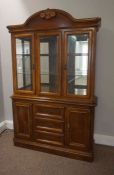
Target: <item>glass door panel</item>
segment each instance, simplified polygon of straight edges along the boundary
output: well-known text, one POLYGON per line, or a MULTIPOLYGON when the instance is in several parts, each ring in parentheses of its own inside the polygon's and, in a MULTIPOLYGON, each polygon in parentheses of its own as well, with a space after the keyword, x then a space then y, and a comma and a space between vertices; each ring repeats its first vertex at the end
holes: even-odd
POLYGON ((59 58, 58 43, 58 36, 56 35, 52 35, 50 36, 40 36, 40 92, 57 93, 59 90, 59 76, 58 67, 59 61, 58 63, 59 58))
POLYGON ((67 94, 76 95, 87 95, 88 77, 88 38, 89 38, 88 34, 78 34, 74 35, 68 35, 67 44, 67 94))
POLYGON ((16 76, 17 84, 17 90, 22 90, 31 91, 32 89, 32 52, 31 54, 32 50, 32 38, 27 37, 25 38, 17 37, 16 40, 16 70, 17 78, 16 76))

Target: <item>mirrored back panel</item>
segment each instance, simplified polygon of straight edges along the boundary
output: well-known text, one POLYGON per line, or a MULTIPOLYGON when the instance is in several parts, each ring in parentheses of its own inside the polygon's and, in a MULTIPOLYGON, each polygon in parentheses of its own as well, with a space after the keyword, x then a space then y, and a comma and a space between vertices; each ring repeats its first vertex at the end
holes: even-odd
POLYGON ((58 68, 59 64, 59 50, 58 41, 59 39, 57 35, 52 35, 48 36, 40 36, 40 92, 58 93, 59 89, 59 72, 58 68))
POLYGON ((88 34, 71 34, 67 36, 67 94, 76 95, 87 95, 88 79, 88 41, 89 37, 88 34))

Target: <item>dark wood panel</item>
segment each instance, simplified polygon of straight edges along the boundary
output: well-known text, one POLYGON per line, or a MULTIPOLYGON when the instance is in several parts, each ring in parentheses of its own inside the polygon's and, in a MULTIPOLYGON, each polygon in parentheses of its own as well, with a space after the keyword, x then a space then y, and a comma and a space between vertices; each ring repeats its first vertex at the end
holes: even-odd
POLYGON ((89 149, 90 145, 90 137, 91 129, 90 114, 90 110, 88 109, 72 108, 68 108, 66 113, 67 117, 67 142, 68 146, 69 146, 75 149, 79 149, 84 150, 89 149))
POLYGON ((15 128, 16 136, 17 136, 25 138, 30 138, 31 136, 31 123, 32 125, 31 116, 32 118, 31 113, 31 104, 22 102, 14 102, 13 105, 14 109, 13 107, 14 111, 15 128))

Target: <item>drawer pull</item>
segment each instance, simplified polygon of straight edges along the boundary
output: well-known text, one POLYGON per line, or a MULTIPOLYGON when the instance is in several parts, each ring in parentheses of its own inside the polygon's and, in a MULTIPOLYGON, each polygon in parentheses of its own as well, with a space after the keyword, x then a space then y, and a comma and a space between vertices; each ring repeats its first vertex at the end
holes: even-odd
POLYGON ((38 116, 44 118, 42 117, 46 118, 45 117, 53 119, 58 119, 59 120, 63 119, 62 116, 58 115, 47 114, 45 113, 46 114, 38 113, 39 112, 35 113, 35 116, 38 116))
POLYGON ((70 128, 70 124, 68 122, 67 127, 69 130, 70 128))
POLYGON ((62 133, 57 133, 44 131, 39 130, 35 130, 36 133, 40 133, 48 135, 58 136, 59 137, 63 137, 65 135, 62 133))
POLYGON ((37 130, 39 131, 40 130, 52 132, 57 133, 63 133, 63 130, 61 129, 56 128, 52 128, 40 126, 36 126, 37 130))
POLYGON ((64 121, 55 119, 48 118, 47 119, 45 115, 45 117, 41 117, 35 116, 35 119, 38 120, 42 120, 51 121, 59 123, 64 123, 64 121))

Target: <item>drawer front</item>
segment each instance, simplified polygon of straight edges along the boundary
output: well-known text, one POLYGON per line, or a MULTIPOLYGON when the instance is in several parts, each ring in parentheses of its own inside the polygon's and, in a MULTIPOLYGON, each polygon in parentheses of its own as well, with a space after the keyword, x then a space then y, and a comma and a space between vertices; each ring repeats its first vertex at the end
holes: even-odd
POLYGON ((43 118, 39 116, 38 118, 38 116, 34 118, 34 129, 50 131, 50 132, 53 131, 51 132, 63 133, 64 127, 64 122, 59 120, 51 119, 45 117, 45 119, 43 116, 43 118))
POLYGON ((47 116, 45 117, 50 118, 64 120, 64 107, 60 107, 59 105, 54 105, 50 104, 52 105, 39 104, 35 104, 33 108, 33 111, 34 115, 42 115, 42 117, 45 116, 43 117, 47 116))
POLYGON ((38 130, 34 132, 34 136, 36 141, 42 143, 55 145, 60 146, 64 145, 64 139, 63 134, 59 134, 45 131, 38 131, 38 130))
POLYGON ((33 129, 34 137, 35 141, 46 144, 48 144, 60 146, 64 145, 64 137, 63 132, 64 134, 64 107, 58 106, 60 105, 46 104, 35 104, 33 107, 33 129))

